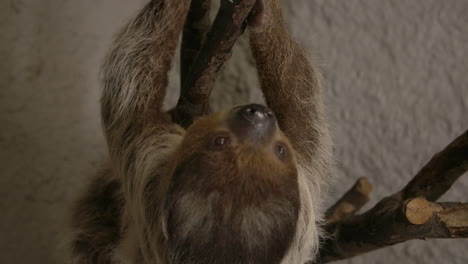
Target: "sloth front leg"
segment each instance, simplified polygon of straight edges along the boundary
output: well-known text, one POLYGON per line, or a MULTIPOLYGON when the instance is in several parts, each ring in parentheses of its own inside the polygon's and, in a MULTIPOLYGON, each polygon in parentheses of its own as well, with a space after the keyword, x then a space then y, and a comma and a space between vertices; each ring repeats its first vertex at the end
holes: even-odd
POLYGON ((166 132, 170 133, 174 128, 168 115, 161 111, 168 79, 167 75, 172 61, 190 4, 190 0, 153 0, 146 5, 129 24, 125 26, 115 39, 112 49, 106 60, 102 70, 103 90, 101 101, 101 111, 105 135, 107 140, 113 165, 122 179, 124 188, 133 187, 134 175, 138 173, 134 163, 138 154, 147 152, 152 146, 153 138, 166 132))
POLYGON ((171 152, 181 141, 184 131, 172 123, 170 117, 161 110, 168 80, 167 76, 190 5, 191 0, 152 0, 143 8, 129 24, 125 26, 115 39, 112 49, 106 60, 102 70, 103 92, 101 100, 102 121, 111 159, 112 170, 121 183, 125 204, 123 219, 129 226, 131 237, 136 237, 139 241, 132 241, 132 247, 139 247, 137 251, 141 254, 146 263, 158 263, 163 253, 162 241, 160 204, 163 194, 158 190, 167 177, 165 165, 171 152))
POLYGON ((287 30, 281 9, 279 0, 258 0, 253 12, 249 20, 250 30, 251 47, 255 58, 262 89, 268 105, 275 113, 280 127, 291 141, 296 150, 308 159, 311 153, 322 153, 323 143, 328 141, 328 133, 326 124, 324 120, 320 93, 319 72, 308 59, 306 53, 292 37, 287 30))
POLYGON ((165 126, 170 124, 167 115, 161 111, 162 103, 164 99, 168 78, 167 74, 171 66, 172 61, 190 4, 190 0, 152 0, 142 9, 134 19, 123 28, 114 41, 112 49, 106 60, 102 70, 103 92, 101 100, 101 108, 104 130, 111 152, 112 159, 124 164, 127 160, 128 148, 137 137, 150 127, 159 126, 165 126))
POLYGON ((301 209, 295 239, 291 250, 286 257, 289 263, 303 263, 314 258, 318 250, 320 231, 317 227, 323 214, 323 189, 328 183, 331 176, 331 146, 328 131, 323 112, 320 91, 319 75, 318 71, 308 59, 305 52, 289 34, 282 14, 279 0, 258 0, 256 8, 250 19, 250 43, 256 61, 261 87, 268 105, 276 115, 280 128, 289 139, 296 153, 301 209))

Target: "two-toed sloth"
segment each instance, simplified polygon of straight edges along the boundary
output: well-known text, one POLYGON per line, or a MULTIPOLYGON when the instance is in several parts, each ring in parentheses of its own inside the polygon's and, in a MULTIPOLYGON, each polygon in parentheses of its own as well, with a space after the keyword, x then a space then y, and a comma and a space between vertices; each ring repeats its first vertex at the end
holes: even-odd
POLYGON ((327 127, 323 115, 317 71, 307 59, 305 53, 287 32, 278 0, 257 0, 255 16, 250 21, 250 44, 255 58, 262 90, 268 107, 256 104, 238 106, 199 118, 185 130, 172 122, 171 117, 161 109, 168 81, 167 77, 190 4, 191 0, 152 0, 117 36, 103 68, 102 120, 110 155, 110 162, 95 178, 74 206, 72 219, 73 237, 71 249, 73 263, 117 263, 200 264, 205 263, 236 264, 240 263, 265 264, 281 263, 302 264, 314 258, 319 244, 322 190, 328 179, 331 154, 327 127))

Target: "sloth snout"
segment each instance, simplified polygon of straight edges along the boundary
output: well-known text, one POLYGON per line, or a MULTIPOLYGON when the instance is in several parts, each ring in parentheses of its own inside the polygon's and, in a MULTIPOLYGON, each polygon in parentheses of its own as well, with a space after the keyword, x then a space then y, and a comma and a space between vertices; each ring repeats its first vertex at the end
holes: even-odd
POLYGON ((251 104, 243 106, 239 110, 239 112, 240 116, 246 119, 250 122, 255 126, 265 126, 269 124, 270 123, 275 121, 275 118, 273 113, 270 109, 265 106, 258 104, 251 104))
POLYGON ((233 109, 233 114, 229 121, 229 128, 242 140, 248 140, 257 143, 263 143, 271 138, 276 129, 276 119, 272 110, 265 106, 258 104, 251 104, 242 106, 233 109))

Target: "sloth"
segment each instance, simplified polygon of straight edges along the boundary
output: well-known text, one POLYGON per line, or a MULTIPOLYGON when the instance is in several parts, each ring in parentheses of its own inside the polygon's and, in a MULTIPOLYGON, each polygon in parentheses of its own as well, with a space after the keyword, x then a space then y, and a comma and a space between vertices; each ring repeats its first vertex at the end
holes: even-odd
POLYGON ((151 0, 117 36, 102 69, 103 91, 101 101, 101 117, 109 151, 109 160, 93 178, 72 208, 70 253, 71 263, 121 263, 198 264, 207 263, 298 264, 314 260, 319 246, 323 194, 329 180, 331 160, 330 140, 320 95, 319 74, 304 51, 288 33, 278 0, 257 0, 248 22, 250 43, 266 105, 254 104, 240 105, 198 118, 185 129, 173 122, 171 116, 162 109, 170 69, 191 0, 151 0))

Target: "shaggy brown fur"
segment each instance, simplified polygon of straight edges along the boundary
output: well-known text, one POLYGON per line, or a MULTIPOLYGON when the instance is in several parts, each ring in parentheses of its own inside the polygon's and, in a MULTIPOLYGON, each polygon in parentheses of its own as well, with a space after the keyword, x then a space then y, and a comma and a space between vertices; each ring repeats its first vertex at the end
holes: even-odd
POLYGON ((71 247, 73 263, 266 263, 303 263, 314 258, 318 245, 322 190, 328 179, 330 162, 330 146, 326 124, 323 117, 317 72, 308 61, 304 52, 287 32, 278 0, 258 0, 256 17, 251 17, 251 45, 256 61, 263 92, 268 105, 275 112, 277 123, 268 127, 268 133, 261 134, 261 141, 250 126, 236 121, 241 108, 237 107, 198 119, 186 131, 171 122, 170 117, 161 110, 167 84, 167 75, 191 0, 153 0, 119 33, 103 68, 102 120, 110 154, 110 164, 103 172, 98 174, 74 207, 72 225, 74 237, 71 247))

